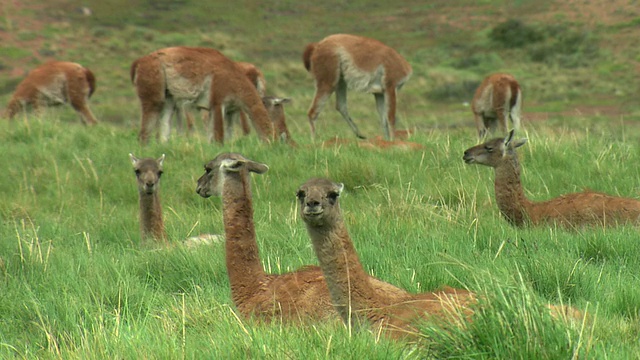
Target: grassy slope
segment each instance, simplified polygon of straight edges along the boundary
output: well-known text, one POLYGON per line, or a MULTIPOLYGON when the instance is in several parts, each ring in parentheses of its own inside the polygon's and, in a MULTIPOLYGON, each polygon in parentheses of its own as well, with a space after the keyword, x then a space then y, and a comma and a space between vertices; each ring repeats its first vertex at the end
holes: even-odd
MULTIPOLYGON (((42 56, 21 57, 23 53, 52 51, 54 55, 90 64, 98 75, 98 91, 91 104, 103 124, 91 129, 81 127, 71 109, 61 109, 24 121, 0 124, 0 145, 6 170, 1 173, 0 252, 7 265, 0 276, 0 352, 3 357, 80 358, 201 357, 224 354, 228 357, 357 358, 439 357, 568 358, 575 349, 584 357, 637 358, 638 314, 640 301, 635 228, 567 232, 557 229, 513 230, 499 216, 492 195, 490 169, 465 166, 460 159, 463 150, 474 142, 469 111, 456 101, 431 101, 425 95, 447 84, 480 79, 490 61, 472 69, 451 68, 451 58, 463 58, 468 50, 462 39, 473 39, 479 50, 486 51, 487 19, 524 11, 541 20, 554 3, 498 8, 480 3, 474 16, 469 3, 453 6, 441 1, 389 9, 360 2, 297 6, 282 1, 268 9, 248 2, 232 9, 187 3, 176 15, 124 6, 94 7, 95 17, 87 20, 62 10, 49 12, 28 8, 5 11, 5 27, 12 37, 1 45, 15 55, 2 57, 5 89, 16 81, 11 69, 32 67, 42 56), (347 191, 342 201, 352 234, 366 268, 382 279, 414 291, 427 291, 444 284, 469 287, 492 298, 493 305, 466 331, 451 333, 428 327, 423 332, 438 341, 414 349, 378 340, 366 333, 350 336, 339 323, 299 329, 241 322, 232 314, 221 246, 189 250, 148 251, 139 246, 135 184, 126 153, 148 156, 168 155, 162 187, 168 233, 175 243, 190 234, 222 231, 220 200, 199 198, 193 191, 203 163, 223 149, 237 151, 270 165, 269 173, 254 178, 256 222, 263 261, 268 271, 281 272, 316 262, 295 209, 294 190, 310 176, 327 176, 345 183, 347 191), (178 137, 167 145, 153 144, 141 150, 136 140, 138 109, 128 78, 128 66, 133 58, 159 47, 179 44, 219 47, 236 59, 254 61, 266 72, 271 91, 295 98, 287 112, 292 133, 301 145, 292 160, 290 147, 276 145, 266 148, 251 136, 221 148, 198 137, 189 141, 178 137), (403 91, 399 107, 406 125, 420 128, 413 140, 424 145, 424 151, 370 151, 351 146, 323 150, 309 143, 305 112, 312 95, 311 82, 300 63, 300 50, 305 43, 339 30, 376 36, 398 47, 414 64, 415 76, 403 91), (536 309, 545 302, 567 301, 590 311, 592 327, 556 325, 536 309), (26 28, 7 24, 47 12, 56 20, 26 28), (451 21, 438 20, 434 13, 447 15, 451 21), (128 26, 104 27, 115 20, 128 26)), ((624 105, 625 116, 552 115, 549 121, 527 123, 529 142, 522 152, 527 195, 539 200, 584 188, 635 197, 639 190, 637 163, 640 132, 634 120, 639 108, 624 105)), ((561 69, 516 60, 517 52, 499 51, 501 68, 516 72, 529 90, 527 99, 539 112, 583 108, 631 77, 615 77, 633 67, 635 56, 619 44, 619 54, 585 68, 561 69), (549 102, 551 90, 560 90, 562 100, 549 102)), ((370 96, 352 94, 350 103, 354 116, 368 134, 379 133, 370 96)), ((346 135, 347 126, 329 106, 319 121, 320 136, 346 135)), ((627 92, 605 99, 607 104, 625 104, 627 92)), ((612 26, 595 26, 600 34, 614 33, 612 26)))

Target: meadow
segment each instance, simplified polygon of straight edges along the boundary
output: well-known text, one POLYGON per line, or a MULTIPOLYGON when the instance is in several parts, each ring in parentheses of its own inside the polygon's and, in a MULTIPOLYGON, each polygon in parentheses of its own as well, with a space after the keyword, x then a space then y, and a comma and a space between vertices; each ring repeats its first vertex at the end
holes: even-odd
MULTIPOLYGON (((590 23, 546 14, 555 2, 480 3, 477 8, 488 18, 530 11, 533 19, 555 19, 555 27, 539 22, 534 28, 574 37, 565 41, 584 45, 565 55, 551 36, 531 47, 497 46, 489 24, 473 17, 464 28, 452 26, 460 9, 472 2, 449 5, 438 1, 395 8, 358 1, 296 6, 286 1, 270 7, 246 1, 237 13, 224 6, 159 0, 154 8, 140 1, 104 9, 96 2, 92 19, 76 14, 74 1, 61 1, 49 19, 31 27, 18 26, 43 16, 40 7, 4 8, 3 32, 12 36, 0 46, 2 70, 33 66, 46 56, 78 61, 95 71, 99 85, 90 105, 101 124, 85 128, 69 106, 0 122, 0 151, 2 155, 0 218, 0 358, 83 359, 126 358, 402 359, 435 358, 497 359, 640 358, 640 271, 637 227, 564 229, 552 227, 516 229, 501 217, 494 200, 493 169, 463 163, 462 152, 477 142, 471 110, 464 105, 483 76, 492 71, 512 72, 521 82, 524 94, 524 130, 517 135, 529 139, 520 151, 525 191, 530 199, 542 200, 586 188, 627 197, 640 198, 639 161, 640 122, 633 73, 638 54, 628 31, 638 18, 589 27, 590 23), (180 244, 190 235, 223 233, 221 201, 217 198, 202 199, 194 190, 205 163, 223 151, 234 151, 270 166, 268 173, 253 176, 254 217, 262 261, 267 272, 281 273, 317 262, 296 207, 295 190, 310 177, 325 176, 346 185, 341 202, 353 240, 368 273, 412 292, 430 291, 444 285, 468 288, 484 296, 485 305, 464 329, 452 329, 425 323, 419 344, 395 343, 368 331, 350 332, 341 322, 296 326, 275 322, 266 326, 238 317, 231 302, 222 243, 188 249, 180 244), (165 144, 138 145, 139 106, 128 76, 130 61, 155 49, 175 45, 215 46, 234 59, 256 63, 267 76, 267 93, 293 98, 286 110, 289 128, 299 147, 261 143, 254 134, 222 145, 208 143, 202 127, 190 138, 176 134, 165 144), (409 141, 422 145, 419 150, 361 148, 330 102, 317 121, 318 139, 310 139, 306 112, 313 95, 313 82, 300 62, 303 45, 338 31, 377 37, 398 49, 414 66, 414 75, 399 94, 400 127, 415 130, 409 141), (138 195, 129 153, 142 157, 166 156, 160 188, 170 247, 158 249, 142 244, 138 226, 138 195), (588 313, 584 321, 557 321, 543 311, 546 303, 569 304, 588 313), (440 10, 452 17, 448 23, 429 22, 420 17, 440 10), (322 147, 319 142, 337 137, 354 140, 348 145, 322 147), (213 25, 187 28, 178 25, 205 21, 213 25), (372 20, 367 27, 360 20, 364 10, 372 20), (616 47, 601 38, 616 35, 616 47)), ((372 95, 349 93, 349 108, 358 126, 370 137, 381 134, 372 95)), ((0 102, 5 105, 20 77, 4 76, 0 83, 0 102)))

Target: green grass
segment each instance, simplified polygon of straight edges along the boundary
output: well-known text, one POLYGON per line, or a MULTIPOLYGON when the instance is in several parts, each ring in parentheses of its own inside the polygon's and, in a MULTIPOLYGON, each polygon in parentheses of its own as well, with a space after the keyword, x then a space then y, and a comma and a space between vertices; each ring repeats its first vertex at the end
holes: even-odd
MULTIPOLYGON (((465 165, 460 158, 465 148, 473 144, 471 128, 419 132, 413 140, 424 145, 424 151, 368 150, 353 146, 323 149, 311 143, 304 128, 293 132, 300 145, 293 158, 289 146, 260 144, 255 136, 239 139, 223 147, 206 143, 204 135, 193 138, 174 137, 170 143, 138 147, 135 129, 106 123, 90 128, 82 127, 69 111, 50 110, 42 116, 0 124, 0 142, 6 164, 0 180, 3 197, 0 253, 5 261, 0 306, 0 355, 30 358, 198 357, 389 358, 567 358, 571 356, 621 358, 639 355, 637 316, 639 310, 637 228, 584 229, 574 233, 552 228, 518 230, 509 226, 499 215, 493 197, 491 169, 465 165), (376 276, 414 292, 429 291, 443 285, 464 286, 485 295, 487 306, 467 329, 447 329, 426 323, 423 333, 426 340, 417 348, 389 342, 366 332, 350 336, 341 324, 320 324, 300 328, 275 324, 267 326, 236 318, 231 304, 222 245, 191 249, 145 250, 140 243, 137 218, 137 192, 127 152, 146 157, 167 153, 161 189, 169 238, 175 245, 190 234, 222 232, 221 201, 201 198, 194 191, 196 179, 202 174, 202 164, 221 151, 238 151, 271 167, 268 173, 253 178, 255 218, 264 267, 277 274, 316 262, 303 225, 296 216, 294 193, 297 187, 311 176, 327 176, 347 185, 342 202, 349 227, 365 268, 376 276), (571 304, 590 312, 588 323, 568 325, 551 319, 541 307, 547 302, 571 304)), ((585 187, 634 198, 640 186, 636 169, 627 165, 640 160, 636 145, 640 132, 635 127, 606 127, 596 134, 575 125, 589 123, 585 118, 562 128, 533 123, 528 129, 530 142, 521 150, 525 188, 530 197, 539 200, 585 187)), ((348 130, 345 124, 328 111, 321 119, 323 137, 348 130)), ((376 131, 374 124, 363 124, 366 131, 376 131)))
MULTIPOLYGON (((129 2, 124 6, 91 3, 95 16, 86 19, 75 12, 78 2, 66 1, 50 13, 56 21, 38 30, 17 28, 11 8, 3 9, 3 27, 36 49, 7 41, 0 65, 29 68, 41 61, 32 52, 45 52, 86 65, 96 73, 99 84, 90 105, 101 123, 93 128, 84 127, 69 106, 0 122, 0 147, 3 169, 0 173, 0 257, 6 262, 0 273, 0 358, 87 359, 122 358, 346 358, 375 359, 416 358, 531 359, 584 358, 626 359, 639 357, 640 266, 637 227, 568 231, 554 228, 514 229, 501 218, 494 201, 492 169, 463 164, 462 152, 476 142, 471 111, 461 103, 470 99, 474 87, 488 71, 514 72, 525 90, 524 123, 528 143, 520 150, 526 195, 537 201, 586 188, 622 196, 639 198, 640 127, 633 71, 639 52, 631 48, 614 53, 601 41, 602 51, 591 66, 569 68, 530 62, 525 50, 496 48, 487 37, 491 26, 477 18, 466 19, 463 9, 477 5, 488 16, 548 11, 551 2, 521 1, 498 8, 494 2, 418 2, 398 7, 361 1, 300 4, 289 1, 263 5, 248 1, 227 9, 229 5, 189 1, 129 2), (295 189, 312 176, 325 176, 345 184, 342 206, 354 242, 367 272, 412 292, 431 291, 443 285, 466 287, 482 295, 485 306, 464 329, 424 323, 424 340, 418 346, 390 342, 366 331, 350 335, 340 322, 308 326, 262 325, 237 317, 230 297, 223 247, 219 244, 192 250, 178 246, 158 251, 140 244, 136 183, 127 153, 149 158, 166 154, 161 193, 167 230, 174 246, 190 235, 223 232, 221 200, 198 197, 194 190, 204 163, 223 151, 236 151, 270 166, 268 173, 253 177, 255 223, 264 268, 276 274, 317 263, 304 227, 296 214, 295 189), (255 62, 267 77, 268 93, 294 98, 286 110, 289 128, 300 147, 261 144, 253 134, 222 146, 208 143, 202 131, 190 139, 175 135, 168 144, 138 145, 139 106, 128 75, 132 60, 156 49, 173 45, 215 46, 233 59, 255 62), (306 112, 313 96, 313 81, 301 65, 300 52, 306 43, 340 31, 375 36, 399 49, 414 66, 414 75, 399 95, 400 128, 416 128, 413 140, 424 147, 417 151, 363 149, 354 145, 324 148, 310 141, 306 112), (589 312, 588 322, 568 324, 550 319, 543 307, 547 303, 568 303, 589 312), (620 106, 625 116, 585 116, 574 109, 584 105, 620 106), (550 112, 547 121, 526 120, 529 112, 550 112), (431 21, 427 16, 439 11, 451 21, 431 21)), ((372 137, 381 133, 372 95, 349 93, 349 108, 361 131, 372 137)), ((319 140, 354 137, 330 102, 317 121, 319 140)), ((18 79, 0 78, 0 103, 6 103, 18 79)), ((596 27, 599 36, 631 27, 596 27)), ((45 17, 41 8, 20 12, 45 17)))

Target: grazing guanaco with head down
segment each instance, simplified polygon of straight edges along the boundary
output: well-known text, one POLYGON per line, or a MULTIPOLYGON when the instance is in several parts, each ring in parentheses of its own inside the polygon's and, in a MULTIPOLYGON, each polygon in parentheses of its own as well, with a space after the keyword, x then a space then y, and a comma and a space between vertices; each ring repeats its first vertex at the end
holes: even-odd
MULTIPOLYGON (((254 64, 246 62, 236 62, 236 64, 243 72, 255 87, 260 97, 264 98, 266 90, 266 81, 263 74, 254 64)), ((225 134, 229 139, 233 137, 233 123, 239 121, 244 136, 250 134, 250 128, 245 111, 237 112, 225 113, 225 121, 226 125, 225 134)))
POLYGON ((496 201, 501 212, 508 222, 515 226, 522 227, 530 225, 557 224, 570 228, 588 225, 609 226, 614 226, 626 223, 640 223, 640 200, 625 198, 589 191, 567 194, 550 200, 539 202, 533 202, 526 197, 521 183, 520 168, 516 149, 526 144, 526 139, 514 139, 513 129, 506 137, 493 139, 468 149, 464 153, 463 160, 468 164, 478 164, 495 168, 495 187, 496 201))
MULTIPOLYGON (((266 85, 266 81, 263 74, 254 64, 246 62, 236 62, 236 65, 241 68, 241 69, 245 75, 255 86, 258 93, 261 97, 265 97, 266 85)), ((237 122, 236 118, 239 118, 240 125, 244 136, 250 134, 250 126, 245 113, 241 111, 242 112, 225 112, 224 115, 225 129, 224 136, 225 140, 233 138, 233 123, 237 122)), ((181 118, 186 118, 188 133, 191 133, 194 127, 195 123, 192 117, 183 104, 183 107, 175 110, 178 120, 178 126, 181 127, 181 118)))
POLYGON ((386 140, 393 140, 395 135, 396 113, 396 100, 397 92, 411 76, 412 69, 409 63, 395 50, 379 41, 364 37, 345 34, 331 35, 316 43, 311 43, 306 46, 303 55, 304 67, 314 76, 316 89, 314 98, 308 113, 312 136, 315 136, 315 122, 324 105, 332 93, 336 92, 336 108, 351 128, 357 137, 365 139, 364 135, 360 132, 350 116, 347 107, 347 88, 357 91, 373 93, 386 140))
POLYGON ((96 80, 94 74, 88 69, 77 63, 58 61, 52 61, 44 64, 31 71, 27 76, 17 87, 7 106, 5 117, 11 119, 22 110, 26 111, 29 106, 36 110, 43 106, 54 106, 69 103, 80 116, 84 125, 92 125, 98 122, 88 106, 88 100, 95 91, 96 87, 96 80))
POLYGON ((224 142, 223 119, 226 113, 245 112, 249 115, 261 139, 269 143, 274 137, 273 126, 256 88, 237 63, 231 60, 215 49, 192 47, 173 47, 158 50, 134 61, 131 67, 131 79, 135 86, 141 105, 142 114, 139 138, 142 144, 147 143, 149 135, 160 121, 160 141, 166 141, 170 134, 170 120, 176 107, 192 106, 209 110, 209 121, 211 125, 210 141, 224 142))
POLYGON ((286 125, 286 119, 283 105, 291 102, 291 98, 283 98, 272 96, 265 96, 262 98, 265 106, 273 123, 275 133, 281 142, 285 142, 295 147, 296 143, 292 138, 286 125))
POLYGON ((489 133, 494 133, 498 128, 502 134, 508 133, 508 120, 511 119, 515 130, 519 130, 522 101, 522 93, 519 84, 512 75, 504 73, 496 73, 485 78, 475 92, 471 105, 478 133, 479 138, 483 139, 489 133))
POLYGON ((330 292, 331 298, 338 312, 347 325, 357 327, 369 325, 393 338, 401 338, 416 333, 419 322, 431 319, 438 319, 457 323, 472 314, 472 305, 476 303, 476 296, 467 290, 446 287, 435 292, 415 294, 399 301, 376 292, 375 284, 369 281, 347 230, 339 203, 339 197, 344 185, 325 179, 311 179, 302 185, 297 192, 300 215, 306 225, 315 252, 317 256, 330 292))
MULTIPOLYGON (((223 219, 225 231, 226 262, 233 302, 242 316, 248 318, 255 316, 266 321, 277 319, 287 322, 334 319, 338 318, 330 298, 328 289, 321 270, 318 266, 306 266, 296 271, 282 274, 266 274, 261 263, 253 218, 253 211, 250 173, 263 174, 268 170, 267 165, 250 160, 238 153, 222 153, 205 165, 205 174, 199 178, 196 191, 201 197, 221 196, 223 204, 223 219)), ((369 278, 379 292, 387 297, 400 300, 407 296, 406 292, 396 287, 373 278, 369 278)))
POLYGON ((132 154, 129 154, 136 176, 139 195, 139 205, 140 227, 141 237, 143 241, 148 240, 165 243, 167 238, 163 219, 162 208, 159 193, 159 184, 161 176, 163 173, 163 162, 165 158, 164 153, 159 159, 149 158, 140 159, 132 154))

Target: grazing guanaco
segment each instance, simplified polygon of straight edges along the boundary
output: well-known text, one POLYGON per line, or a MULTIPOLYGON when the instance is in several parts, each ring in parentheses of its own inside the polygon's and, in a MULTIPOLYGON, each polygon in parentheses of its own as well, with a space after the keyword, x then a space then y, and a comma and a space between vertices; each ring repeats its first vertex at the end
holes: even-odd
POLYGON ((87 68, 77 63, 61 61, 50 61, 31 71, 24 80, 20 82, 8 104, 4 117, 11 119, 22 110, 26 111, 29 106, 36 110, 44 106, 55 106, 69 103, 80 116, 82 122, 86 125, 93 125, 98 122, 88 106, 88 100, 96 89, 96 79, 93 73, 87 68))
POLYGON ((315 80, 315 95, 308 113, 312 136, 315 137, 315 122, 326 102, 332 93, 336 92, 336 108, 358 138, 365 138, 349 115, 347 107, 347 87, 356 91, 374 93, 377 109, 386 140, 393 140, 395 135, 396 115, 396 100, 397 92, 406 82, 412 74, 412 67, 397 51, 377 40, 359 36, 344 34, 333 34, 318 42, 308 44, 303 53, 303 60, 305 68, 312 74, 315 80))
MULTIPOLYGON (((264 98, 266 90, 266 81, 263 74, 254 64, 246 62, 236 62, 237 65, 255 86, 260 96, 264 98)), ((224 115, 225 130, 224 135, 225 140, 233 138, 233 124, 239 120, 242 131, 245 136, 250 133, 250 126, 245 113, 232 111, 233 112, 225 112, 224 115)), ((192 132, 195 126, 195 122, 189 111, 185 108, 187 104, 183 104, 182 107, 175 110, 178 120, 178 127, 181 127, 181 122, 182 118, 186 118, 188 134, 192 132)))
POLYGON ((486 77, 477 89, 473 98, 471 105, 478 133, 479 138, 484 139, 488 133, 494 133, 498 128, 502 135, 506 134, 508 130, 508 121, 510 118, 516 131, 520 128, 520 121, 522 102, 522 91, 517 81, 512 75, 504 73, 497 73, 486 77))
POLYGON ((210 141, 224 142, 224 134, 223 117, 227 114, 243 111, 248 114, 261 139, 269 143, 274 137, 273 126, 256 87, 237 64, 215 49, 196 47, 171 47, 155 51, 134 61, 131 67, 131 78, 136 88, 142 111, 139 139, 141 143, 146 144, 151 132, 160 121, 159 140, 166 141, 170 134, 170 120, 177 106, 179 108, 188 105, 209 110, 210 141))

